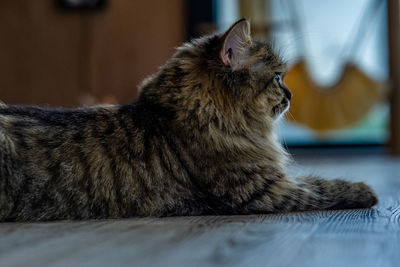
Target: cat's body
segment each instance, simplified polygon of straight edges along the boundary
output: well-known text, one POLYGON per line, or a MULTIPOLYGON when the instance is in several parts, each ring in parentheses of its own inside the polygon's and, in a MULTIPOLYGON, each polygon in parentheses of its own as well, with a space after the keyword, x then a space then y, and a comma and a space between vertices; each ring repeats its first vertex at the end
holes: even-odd
POLYGON ((378 201, 370 187, 360 183, 351 183, 339 180, 328 181, 313 177, 305 177, 295 181, 286 175, 285 164, 286 156, 274 136, 274 119, 287 108, 291 95, 278 76, 284 71, 284 66, 268 45, 252 41, 249 36, 248 22, 241 20, 223 35, 207 37, 185 45, 154 75, 141 84, 141 94, 137 103, 126 105, 104 106, 67 110, 53 110, 34 107, 0 105, 0 221, 16 221, 66 219, 112 218, 140 216, 196 215, 207 214, 247 214, 319 209, 370 207, 378 201))

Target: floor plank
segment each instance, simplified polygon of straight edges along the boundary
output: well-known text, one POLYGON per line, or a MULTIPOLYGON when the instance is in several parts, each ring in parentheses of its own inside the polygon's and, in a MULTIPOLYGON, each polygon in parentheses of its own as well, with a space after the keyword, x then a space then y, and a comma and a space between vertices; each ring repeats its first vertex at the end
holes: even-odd
POLYGON ((349 180, 366 182, 376 189, 380 200, 378 206, 372 209, 357 210, 304 212, 270 215, 181 217, 157 219, 153 218, 73 222, 27 223, 0 223, 0 266, 170 266, 398 266, 400 259, 400 159, 369 155, 359 157, 312 156, 297 159, 297 165, 292 166, 291 173, 298 175, 305 174, 319 174, 329 178, 348 177, 349 180))

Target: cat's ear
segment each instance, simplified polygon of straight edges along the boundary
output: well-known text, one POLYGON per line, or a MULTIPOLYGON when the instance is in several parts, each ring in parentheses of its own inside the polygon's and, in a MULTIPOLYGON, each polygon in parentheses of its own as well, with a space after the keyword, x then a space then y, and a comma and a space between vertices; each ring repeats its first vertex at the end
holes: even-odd
POLYGON ((234 67, 239 65, 246 51, 251 44, 250 30, 250 26, 249 22, 245 19, 241 19, 231 26, 229 30, 222 36, 222 46, 219 54, 220 58, 224 65, 234 67))

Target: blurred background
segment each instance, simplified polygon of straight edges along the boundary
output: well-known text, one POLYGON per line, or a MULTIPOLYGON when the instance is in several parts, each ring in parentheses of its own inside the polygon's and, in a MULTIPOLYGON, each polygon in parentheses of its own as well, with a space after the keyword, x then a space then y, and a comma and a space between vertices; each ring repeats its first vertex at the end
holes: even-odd
POLYGON ((282 141, 289 149, 343 148, 351 150, 362 148, 384 150, 388 144, 393 154, 400 154, 400 138, 399 53, 399 0, 332 0, 328 1, 308 0, 152 0, 143 1, 123 0, 47 0, 37 1, 15 0, 1 0, 0 8, 0 100, 12 104, 28 104, 69 107, 102 103, 128 103, 136 100, 138 83, 148 75, 152 73, 172 55, 175 47, 185 41, 208 33, 224 31, 239 18, 244 17, 251 20, 252 33, 256 38, 270 41, 290 67, 285 79, 294 96, 289 113, 278 127, 282 141))

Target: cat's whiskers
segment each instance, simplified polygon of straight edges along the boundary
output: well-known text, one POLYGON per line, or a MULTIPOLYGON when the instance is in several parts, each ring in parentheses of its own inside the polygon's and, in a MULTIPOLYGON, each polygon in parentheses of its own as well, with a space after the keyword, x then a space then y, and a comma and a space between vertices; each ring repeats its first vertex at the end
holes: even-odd
POLYGON ((288 118, 289 114, 291 118, 295 123, 296 121, 296 119, 295 118, 290 111, 291 110, 287 110, 287 112, 285 114, 285 118, 288 118))

